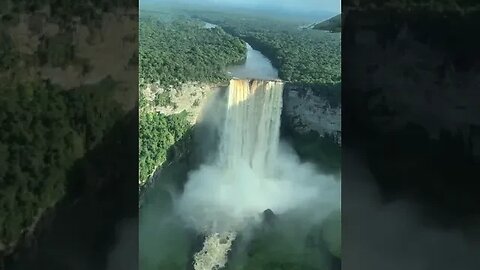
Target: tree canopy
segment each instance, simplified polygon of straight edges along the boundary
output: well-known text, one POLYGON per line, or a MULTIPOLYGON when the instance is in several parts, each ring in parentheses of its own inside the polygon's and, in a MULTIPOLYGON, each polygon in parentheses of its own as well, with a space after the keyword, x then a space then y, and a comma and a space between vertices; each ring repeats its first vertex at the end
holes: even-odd
POLYGON ((246 55, 246 45, 241 39, 231 36, 220 28, 205 28, 203 23, 195 20, 176 18, 172 20, 162 20, 148 13, 140 17, 140 44, 139 57, 140 61, 139 72, 141 89, 145 84, 158 83, 163 87, 174 86, 190 81, 207 82, 215 82, 227 79, 224 70, 227 65, 243 60, 246 55))
POLYGON ((246 45, 244 41, 227 33, 219 27, 207 28, 203 22, 191 18, 159 12, 150 12, 146 11, 141 13, 140 24, 139 76, 140 80, 140 125, 139 129, 140 143, 139 180, 141 184, 145 183, 155 170, 166 161, 174 146, 182 140, 188 141, 190 126, 186 112, 173 115, 163 115, 147 109, 151 104, 145 98, 144 92, 147 84, 157 84, 167 91, 156 95, 153 102, 157 105, 165 105, 169 104, 170 97, 168 93, 169 87, 176 87, 183 83, 194 81, 211 83, 224 81, 228 79, 224 69, 227 65, 244 60, 246 56, 246 45))
POLYGON ((65 192, 68 182, 66 174, 74 162, 99 143, 104 135, 111 127, 120 114, 120 106, 114 106, 109 98, 111 91, 116 85, 113 81, 107 78, 100 83, 68 91, 63 90, 47 81, 24 82, 6 81, 2 88, 2 95, 0 99, 0 127, 2 131, 0 135, 0 184, 2 188, 0 192, 0 238, 4 244, 16 241, 24 231, 42 211, 52 206, 62 198, 65 192))
POLYGON ((195 17, 219 25, 228 32, 245 40, 254 48, 259 50, 268 57, 279 71, 279 77, 284 80, 294 82, 299 82, 309 84, 338 84, 341 80, 341 37, 340 33, 330 33, 309 29, 303 29, 296 23, 290 20, 275 19, 268 17, 249 16, 241 13, 237 14, 228 14, 213 12, 192 12, 190 13, 195 17))
POLYGON ((139 146, 140 150, 139 157, 139 180, 141 184, 145 183, 158 167, 174 154, 172 147, 182 140, 187 143, 190 140, 189 133, 191 126, 186 117, 186 113, 185 111, 181 113, 169 116, 158 113, 142 113, 139 122, 139 146))

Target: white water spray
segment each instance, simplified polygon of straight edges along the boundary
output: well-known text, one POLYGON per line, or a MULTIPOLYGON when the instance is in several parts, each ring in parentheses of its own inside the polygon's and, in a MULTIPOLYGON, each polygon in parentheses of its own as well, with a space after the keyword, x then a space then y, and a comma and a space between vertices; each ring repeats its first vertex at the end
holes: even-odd
POLYGON ((228 104, 217 159, 213 164, 204 164, 198 170, 191 172, 183 194, 176 203, 176 210, 188 224, 207 236, 202 250, 195 255, 195 270, 209 270, 223 268, 227 260, 227 254, 235 237, 236 233, 261 220, 261 213, 269 208, 278 215, 295 209, 321 207, 307 214, 311 218, 323 219, 332 211, 339 208, 340 200, 339 182, 330 177, 319 174, 312 165, 301 163, 293 152, 283 151, 279 147, 279 135, 282 104, 283 81, 231 80, 228 92, 228 104))

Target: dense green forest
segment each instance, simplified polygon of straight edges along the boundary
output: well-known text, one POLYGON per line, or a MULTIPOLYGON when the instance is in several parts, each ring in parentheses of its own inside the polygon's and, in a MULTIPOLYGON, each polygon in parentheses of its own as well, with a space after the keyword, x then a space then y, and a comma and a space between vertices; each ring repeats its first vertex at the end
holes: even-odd
MULTIPOLYGON (((277 20, 270 18, 241 16, 222 13, 188 12, 178 12, 183 15, 160 12, 143 12, 140 21, 140 149, 139 173, 140 185, 144 184, 159 167, 164 174, 169 168, 167 163, 176 161, 179 154, 191 147, 192 129, 185 111, 179 114, 167 115, 156 112, 151 108, 156 105, 165 106, 171 103, 168 92, 156 93, 154 97, 145 95, 146 84, 157 83, 162 87, 175 86, 187 81, 218 82, 228 78, 224 72, 226 65, 243 60, 246 50, 244 40, 267 56, 278 70, 281 78, 302 87, 317 85, 325 86, 322 90, 337 93, 331 96, 333 103, 338 102, 340 93, 334 86, 340 83, 340 35, 311 29, 300 29, 293 20, 277 20), (222 28, 205 28, 202 20, 219 25, 222 28)), ((249 247, 249 256, 238 261, 232 260, 226 269, 311 269, 327 268, 331 259, 315 247, 305 247, 303 242, 292 248, 290 239, 277 230, 258 235, 256 240, 249 247)), ((326 141, 318 141, 316 134, 307 134, 294 142, 304 143, 301 152, 307 159, 325 162, 333 170, 337 169, 339 150, 337 146, 326 141), (315 152, 319 148, 326 148, 322 153, 315 152)), ((319 242, 321 230, 316 227, 309 238, 319 242)), ((175 256, 181 254, 173 245, 169 251, 175 256)), ((151 269, 160 267, 156 265, 151 269)))
POLYGON ((72 15, 80 19, 82 23, 91 26, 99 26, 103 13, 113 11, 116 7, 129 8, 134 8, 138 6, 138 1, 132 0, 86 0, 82 1, 70 0, 2 0, 0 3, 0 11, 2 14, 2 23, 7 22, 18 21, 20 13, 32 13, 48 6, 49 10, 50 10, 49 21, 59 23, 66 23, 65 27, 73 27, 68 25, 72 19, 72 15))
POLYGON ((154 171, 167 160, 167 155, 172 152, 172 147, 177 144, 188 140, 190 125, 186 119, 186 112, 174 115, 163 115, 147 109, 154 105, 169 105, 169 93, 157 94, 151 103, 145 98, 144 91, 147 84, 158 83, 158 85, 165 88, 178 86, 183 83, 192 81, 212 83, 222 82, 228 79, 224 69, 227 65, 244 60, 246 55, 246 45, 242 40, 227 33, 220 28, 206 28, 203 22, 179 15, 166 14, 161 12, 150 12, 146 11, 141 14, 139 31, 140 49, 139 54, 140 102, 140 151, 139 180, 141 184, 145 183, 154 171))
POLYGON ((283 80, 308 84, 319 84, 323 85, 338 84, 341 80, 341 37, 339 33, 329 33, 308 29, 301 29, 298 23, 288 20, 276 19, 268 17, 264 18, 251 16, 241 13, 229 14, 213 12, 195 12, 191 11, 192 16, 221 26, 226 31, 245 40, 255 48, 259 50, 268 57, 279 71, 279 77, 283 80))
POLYGON ((333 32, 341 32, 342 26, 341 18, 342 20, 341 14, 338 15, 333 17, 329 19, 319 23, 313 26, 313 29, 322 30, 333 32))
POLYGON ((226 33, 221 28, 205 28, 202 22, 178 18, 171 20, 162 20, 149 13, 140 17, 140 49, 139 54, 140 64, 139 68, 140 86, 157 82, 162 86, 176 86, 187 81, 210 82, 215 82, 227 79, 223 69, 229 64, 243 60, 246 55, 246 47, 243 41, 226 33))
POLYGON ((181 113, 168 116, 158 113, 142 113, 139 122, 139 145, 140 151, 139 155, 140 159, 139 164, 139 179, 141 184, 145 183, 151 175, 157 168, 167 160, 172 160, 175 155, 175 147, 181 151, 190 142, 191 134, 191 125, 186 119, 186 111, 181 113), (182 145, 178 145, 180 142, 182 145))
POLYGON ((63 197, 68 183, 66 174, 75 161, 100 142, 104 134, 113 124, 120 114, 120 107, 113 104, 110 98, 116 84, 108 78, 97 84, 68 91, 63 90, 49 83, 49 81, 21 82, 9 81, 2 86, 2 94, 0 98, 0 127, 2 131, 0 135, 0 184, 2 188, 0 192, 0 238, 4 244, 17 240, 23 230, 32 224, 34 218, 44 210, 52 206, 63 197))
POLYGON ((137 2, 130 0, 107 1, 103 0, 76 1, 70 0, 58 0, 54 1, 40 0, 29 1, 23 0, 7 0, 0 3, 1 22, 0 27, 0 130, 0 225, 0 248, 2 252, 10 252, 26 229, 34 225, 35 218, 40 218, 43 211, 53 206, 63 198, 73 180, 67 175, 77 161, 101 142, 104 135, 124 115, 124 109, 113 97, 118 93, 119 85, 109 76, 98 82, 66 90, 47 79, 40 78, 38 70, 55 67, 63 68, 69 65, 87 68, 89 64, 89 59, 78 57, 74 39, 72 18, 79 18, 81 25, 92 28, 99 28, 105 12, 112 11, 116 7, 128 8, 137 6, 137 2), (30 33, 37 36, 32 38, 38 46, 32 46, 32 50, 28 52, 15 46, 29 45, 23 39, 19 41, 17 34, 11 27, 18 27, 20 22, 27 22, 30 33), (51 35, 44 35, 46 22, 57 27, 58 33, 51 35))

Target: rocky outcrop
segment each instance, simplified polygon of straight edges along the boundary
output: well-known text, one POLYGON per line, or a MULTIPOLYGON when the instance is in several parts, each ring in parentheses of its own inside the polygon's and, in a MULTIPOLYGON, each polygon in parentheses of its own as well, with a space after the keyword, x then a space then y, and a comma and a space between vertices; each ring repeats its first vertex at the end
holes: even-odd
MULTIPOLYGON (((284 89, 284 106, 283 117, 287 117, 287 123, 290 123, 295 131, 305 134, 311 131, 316 131, 321 137, 328 136, 332 136, 339 145, 341 142, 341 107, 338 94, 337 96, 329 94, 329 91, 320 91, 309 86, 297 84, 292 84, 286 83, 284 89)), ((330 91, 340 91, 339 87, 335 89, 332 88, 330 91)))
POLYGON ((265 225, 269 227, 273 226, 276 221, 277 218, 273 211, 270 209, 266 209, 263 213, 263 219, 264 225, 265 225))

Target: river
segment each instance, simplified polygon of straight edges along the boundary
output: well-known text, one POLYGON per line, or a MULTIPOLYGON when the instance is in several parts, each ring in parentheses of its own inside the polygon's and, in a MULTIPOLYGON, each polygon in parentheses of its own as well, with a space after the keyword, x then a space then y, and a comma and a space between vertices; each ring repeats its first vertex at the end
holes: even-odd
POLYGON ((278 71, 273 66, 270 60, 259 51, 254 49, 247 42, 247 56, 245 62, 227 67, 227 71, 231 76, 242 79, 246 78, 250 78, 267 80, 271 80, 278 79, 278 71))
MULTIPOLYGON (((226 70, 228 74, 235 78, 244 79, 255 79, 272 80, 279 79, 277 69, 273 67, 271 61, 264 55, 259 51, 253 48, 252 48, 250 44, 246 43, 247 49, 247 54, 246 58, 244 62, 228 66, 226 70)), ((211 29, 219 26, 211 23, 205 22, 204 28, 211 29)))

